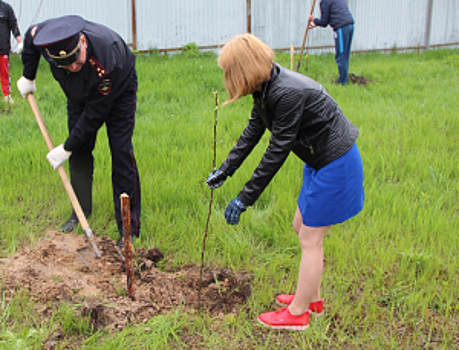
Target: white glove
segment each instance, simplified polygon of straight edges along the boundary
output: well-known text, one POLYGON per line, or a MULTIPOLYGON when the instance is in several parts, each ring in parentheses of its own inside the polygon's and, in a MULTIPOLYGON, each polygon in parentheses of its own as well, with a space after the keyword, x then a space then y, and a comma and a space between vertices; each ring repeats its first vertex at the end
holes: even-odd
POLYGON ((17 82, 17 86, 19 91, 23 97, 24 98, 26 98, 29 93, 34 93, 37 91, 35 83, 35 80, 30 80, 26 78, 23 75, 17 82))
POLYGON ((63 144, 61 144, 49 152, 46 157, 55 170, 66 161, 67 161, 71 154, 71 152, 66 151, 64 148, 63 144))
POLYGON ((17 51, 16 49, 17 54, 21 54, 23 49, 23 42, 21 42, 17 44, 17 51))

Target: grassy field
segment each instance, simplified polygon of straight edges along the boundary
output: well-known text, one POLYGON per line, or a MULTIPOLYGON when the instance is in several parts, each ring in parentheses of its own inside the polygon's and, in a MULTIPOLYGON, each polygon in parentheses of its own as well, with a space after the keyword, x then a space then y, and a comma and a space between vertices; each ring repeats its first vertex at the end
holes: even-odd
MULTIPOLYGON (((206 263, 254 273, 253 294, 246 307, 237 314, 219 318, 182 314, 178 311, 151 319, 145 327, 132 326, 119 333, 91 332, 84 318, 74 314, 70 306, 63 304, 50 323, 44 323, 25 296, 18 296, 11 304, 0 303, 0 349, 40 349, 43 341, 58 328, 66 330, 57 348, 111 349, 153 349, 190 348, 188 338, 199 339, 199 349, 450 349, 459 347, 459 117, 459 50, 437 50, 424 53, 358 55, 351 58, 350 72, 375 81, 365 87, 351 84, 344 87, 331 83, 338 77, 333 55, 309 56, 306 74, 323 84, 360 132, 357 142, 364 162, 366 202, 363 212, 344 224, 333 227, 325 239, 325 267, 322 292, 326 300, 325 316, 311 322, 309 330, 297 333, 271 331, 256 323, 256 314, 273 309, 276 294, 295 291, 300 248, 291 224, 301 183, 302 162, 291 156, 255 205, 242 215, 240 226, 227 226, 223 216, 225 207, 250 177, 268 143, 268 133, 236 174, 214 193, 214 204, 206 251, 206 263)), ((170 260, 161 267, 168 270, 190 264, 199 265, 210 193, 204 182, 212 168, 213 144, 214 91, 218 91, 222 103, 226 98, 222 71, 218 68, 215 54, 193 52, 168 57, 154 53, 138 55, 139 92, 134 145, 141 178, 143 207, 141 238, 135 246, 159 247, 170 260)), ((22 99, 14 86, 23 68, 18 57, 11 58, 14 103, 9 113, 4 102, 0 122, 0 246, 3 257, 11 256, 20 246, 36 244, 49 228, 56 229, 69 217, 71 206, 59 178, 45 159, 47 149, 27 101, 22 99)), ((101 129, 95 151, 94 212, 88 223, 96 234, 116 239, 118 235, 113 210, 110 176, 110 157, 106 133, 101 129)), ((62 143, 67 138, 65 98, 43 61, 38 74, 36 100, 55 144, 62 143)), ((250 115, 251 97, 218 109, 217 166, 223 161, 242 131, 250 115)), ((276 60, 285 67, 290 67, 290 55, 279 52, 276 60)))

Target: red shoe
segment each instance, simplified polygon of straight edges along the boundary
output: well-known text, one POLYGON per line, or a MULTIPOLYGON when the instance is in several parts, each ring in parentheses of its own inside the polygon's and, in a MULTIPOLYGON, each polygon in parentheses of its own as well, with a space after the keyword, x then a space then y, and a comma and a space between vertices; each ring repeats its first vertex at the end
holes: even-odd
MULTIPOLYGON (((325 299, 320 300, 309 304, 309 310, 317 316, 320 316, 323 312, 324 308, 323 303, 325 299)), ((294 295, 293 294, 291 295, 280 295, 276 297, 276 303, 282 306, 290 305, 294 299, 294 295)))
POLYGON ((309 324, 310 312, 309 310, 302 314, 297 316, 291 314, 287 306, 277 311, 263 313, 257 316, 260 323, 273 329, 281 329, 299 331, 308 329, 309 324))

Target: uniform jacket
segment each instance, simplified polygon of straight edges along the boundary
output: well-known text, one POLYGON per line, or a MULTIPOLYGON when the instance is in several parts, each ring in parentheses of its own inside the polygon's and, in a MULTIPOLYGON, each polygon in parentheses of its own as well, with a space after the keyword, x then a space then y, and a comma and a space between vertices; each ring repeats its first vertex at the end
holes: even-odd
POLYGON ((358 130, 345 116, 338 105, 321 85, 308 77, 274 64, 269 81, 263 84, 262 91, 256 91, 253 95, 254 104, 249 122, 239 139, 220 168, 227 176, 232 176, 262 137, 266 129, 272 131, 269 145, 252 177, 246 184, 238 196, 243 203, 248 206, 252 205, 258 198, 285 161, 291 152, 295 153, 303 162, 316 169, 320 169, 345 153, 353 146, 358 135, 358 130))
POLYGON ((12 32, 15 37, 19 36, 20 32, 18 26, 16 17, 12 8, 9 4, 4 2, 0 0, 0 54, 9 54, 11 47, 11 40, 10 33, 12 32))
POLYGON ((318 26, 325 27, 329 24, 335 31, 338 29, 347 25, 354 24, 353 18, 349 10, 347 5, 346 0, 321 0, 320 6, 321 14, 321 19, 315 18, 314 23, 318 26))
POLYGON ((86 37, 87 45, 87 62, 79 72, 72 73, 62 68, 57 67, 52 59, 47 55, 46 50, 33 44, 33 39, 36 34, 47 22, 44 22, 28 29, 25 36, 25 42, 22 57, 24 66, 23 71, 24 77, 31 80, 35 79, 41 55, 48 62, 54 79, 58 81, 69 101, 83 107, 83 112, 65 143, 65 150, 72 151, 79 146, 84 140, 86 136, 98 130, 108 116, 115 100, 122 94, 132 81, 135 76, 135 56, 120 36, 108 28, 102 25, 86 21, 83 33, 86 37))

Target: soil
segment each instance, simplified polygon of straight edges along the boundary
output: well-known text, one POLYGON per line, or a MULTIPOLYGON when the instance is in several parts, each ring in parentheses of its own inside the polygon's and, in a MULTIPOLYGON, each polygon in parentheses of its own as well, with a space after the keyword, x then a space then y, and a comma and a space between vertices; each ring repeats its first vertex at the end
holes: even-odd
POLYGON ((94 331, 101 329, 122 329, 130 323, 145 323, 151 318, 179 306, 185 311, 194 312, 204 312, 210 315, 217 315, 235 313, 244 306, 251 293, 252 274, 240 272, 236 273, 229 269, 204 266, 201 279, 201 266, 189 266, 177 271, 161 271, 156 264, 165 257, 157 247, 151 249, 140 247, 134 249, 134 269, 133 298, 128 294, 127 276, 121 251, 116 246, 116 242, 107 237, 95 237, 102 258, 90 257, 92 253, 85 241, 85 237, 73 233, 65 234, 53 231, 49 233, 36 247, 22 247, 14 257, 0 260, 0 280, 5 291, 4 302, 8 303, 18 292, 27 292, 37 311, 45 320, 50 318, 54 309, 64 302, 71 304, 74 309, 82 315, 89 316, 94 331), (88 261, 87 266, 80 255, 88 261))
POLYGON ((352 83, 355 83, 361 86, 365 86, 369 83, 371 83, 374 81, 366 78, 362 76, 356 76, 355 74, 351 73, 347 75, 349 79, 352 83))

